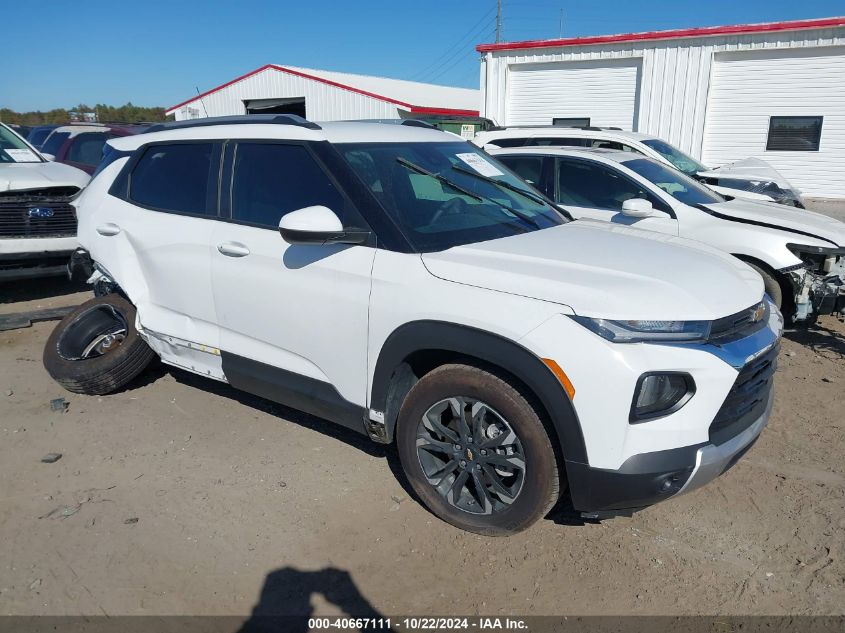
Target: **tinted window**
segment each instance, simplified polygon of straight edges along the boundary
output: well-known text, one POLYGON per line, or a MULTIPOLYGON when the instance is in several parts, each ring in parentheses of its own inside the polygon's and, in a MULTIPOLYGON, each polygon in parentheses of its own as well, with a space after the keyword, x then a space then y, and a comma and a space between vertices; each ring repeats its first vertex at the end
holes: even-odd
POLYGON ((525 143, 526 139, 522 138, 501 138, 487 141, 488 144, 492 144, 502 148, 522 147, 525 143))
POLYGON ((522 178, 537 188, 541 185, 542 176, 543 158, 539 156, 497 156, 498 159, 522 178))
POLYGON ((75 137, 69 150, 66 160, 92 166, 96 165, 101 161, 103 145, 108 138, 107 134, 101 133, 86 133, 75 137))
POLYGON ((71 134, 68 132, 63 132, 53 131, 47 138, 43 146, 41 151, 55 156, 64 143, 71 134))
POLYGON ((590 117, 585 117, 581 118, 575 117, 560 117, 558 118, 553 118, 552 123, 554 126, 573 127, 586 127, 590 126, 590 117))
POLYGON ((36 128, 32 130, 27 138, 30 144, 31 144, 37 148, 40 148, 40 146, 45 140, 52 130, 51 128, 36 128))
POLYGON ((633 198, 648 199, 654 207, 663 210, 667 208, 660 200, 648 192, 646 188, 615 169, 593 161, 564 158, 559 158, 557 166, 557 185, 556 200, 559 204, 621 211, 623 202, 633 198))
POLYGON ((216 214, 213 196, 208 192, 216 190, 217 174, 212 175, 214 144, 210 143, 159 145, 147 148, 133 170, 130 179, 129 198, 143 205, 157 209, 194 214, 216 214))
POLYGON ((535 137, 526 139, 525 146, 572 146, 581 147, 589 145, 589 140, 583 138, 561 137, 535 137))
POLYGON ((720 195, 691 178, 676 170, 650 159, 643 158, 624 162, 625 166, 656 185, 678 200, 688 205, 720 203, 725 201, 720 195))
POLYGON ((236 150, 232 191, 232 215, 234 219, 269 227, 276 228, 282 216, 292 211, 313 205, 323 205, 335 212, 343 220, 344 199, 329 178, 305 147, 298 145, 289 145, 262 143, 239 143, 236 150))
POLYGON ((823 120, 821 116, 811 117, 789 116, 772 116, 770 120, 766 149, 770 150, 791 151, 818 151, 820 146, 820 139, 823 120))

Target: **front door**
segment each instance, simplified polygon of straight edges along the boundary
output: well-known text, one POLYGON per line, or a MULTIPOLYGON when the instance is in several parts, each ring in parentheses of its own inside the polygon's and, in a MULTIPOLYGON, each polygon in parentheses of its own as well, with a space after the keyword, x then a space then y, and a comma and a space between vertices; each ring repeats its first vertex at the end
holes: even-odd
POLYGON ((226 163, 231 165, 231 177, 224 178, 223 205, 230 216, 217 224, 212 239, 212 284, 220 331, 224 373, 232 385, 362 430, 366 388, 366 360, 369 299, 374 248, 348 245, 290 245, 282 239, 277 226, 285 213, 313 205, 325 205, 346 222, 353 209, 345 196, 306 144, 252 141, 229 142, 226 163))

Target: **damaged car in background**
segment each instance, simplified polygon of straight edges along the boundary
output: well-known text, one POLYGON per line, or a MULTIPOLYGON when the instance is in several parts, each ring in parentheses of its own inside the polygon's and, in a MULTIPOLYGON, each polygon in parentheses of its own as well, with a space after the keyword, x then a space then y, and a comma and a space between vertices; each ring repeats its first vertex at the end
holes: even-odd
POLYGON ((597 220, 694 239, 728 252, 755 268, 764 280, 767 292, 792 325, 811 324, 822 314, 845 316, 845 223, 811 211, 800 211, 772 203, 722 196, 682 173, 659 162, 631 152, 601 149, 533 147, 490 151, 494 155, 576 218, 597 220))
POLYGON ((761 201, 773 202, 802 209, 806 207, 800 194, 785 177, 768 163, 756 158, 748 158, 715 168, 710 168, 664 140, 649 134, 625 131, 617 128, 544 126, 535 128, 527 127, 499 128, 477 134, 472 142, 485 148, 546 147, 552 146, 594 148, 618 150, 646 156, 670 166, 699 181, 723 195, 761 201))
POLYGON ((70 201, 89 181, 89 175, 74 167, 49 161, 19 135, 6 125, 0 124, 0 282, 66 274, 69 257, 77 246, 77 219, 70 201))

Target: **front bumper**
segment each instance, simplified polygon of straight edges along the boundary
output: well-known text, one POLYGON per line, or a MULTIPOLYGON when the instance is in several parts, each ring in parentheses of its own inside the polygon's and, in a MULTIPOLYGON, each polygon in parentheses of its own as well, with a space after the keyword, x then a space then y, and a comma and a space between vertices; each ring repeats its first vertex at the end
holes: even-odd
POLYGON ((745 430, 721 444, 707 443, 637 455, 628 459, 619 470, 613 471, 593 468, 581 463, 566 463, 573 505, 586 518, 605 518, 618 515, 623 515, 703 486, 727 471, 750 449, 768 423, 774 396, 770 391, 765 411, 745 430))

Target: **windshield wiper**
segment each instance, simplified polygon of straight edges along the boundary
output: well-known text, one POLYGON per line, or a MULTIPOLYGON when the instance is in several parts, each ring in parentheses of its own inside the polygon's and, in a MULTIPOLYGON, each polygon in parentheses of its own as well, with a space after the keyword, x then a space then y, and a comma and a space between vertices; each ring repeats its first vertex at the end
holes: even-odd
POLYGON ((501 181, 464 168, 458 165, 453 165, 452 169, 459 172, 504 188, 510 191, 514 192, 532 200, 540 204, 547 204, 547 201, 543 199, 540 195, 534 193, 511 184, 505 181, 501 181))
POLYGON ((407 168, 420 174, 428 176, 433 178, 444 184, 463 195, 470 197, 480 202, 486 202, 494 204, 535 227, 540 228, 539 224, 532 216, 493 199, 467 190, 441 175, 430 171, 401 157, 397 157, 397 162, 407 168))
POLYGON ((435 179, 461 194, 472 198, 480 202, 484 200, 482 197, 458 185, 441 175, 430 171, 416 164, 401 157, 397 157, 396 161, 400 164, 411 170, 420 174, 428 176, 435 179))

